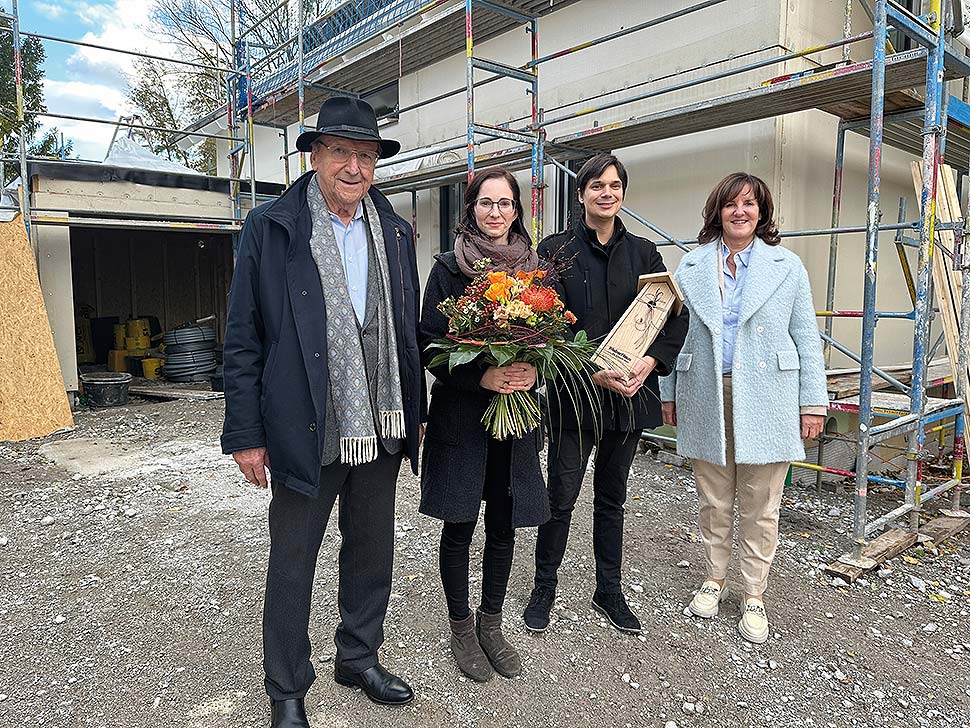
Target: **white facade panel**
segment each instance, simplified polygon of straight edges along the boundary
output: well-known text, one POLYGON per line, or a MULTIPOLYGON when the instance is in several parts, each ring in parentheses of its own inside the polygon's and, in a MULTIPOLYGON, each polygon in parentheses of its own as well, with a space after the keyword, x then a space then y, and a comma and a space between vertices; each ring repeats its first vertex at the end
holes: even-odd
MULTIPOLYGON (((543 64, 540 68, 540 102, 547 120, 842 37, 845 0, 734 0, 543 64)), ((810 111, 614 150, 627 166, 630 176, 627 205, 677 238, 694 238, 700 226, 700 211, 711 188, 728 172, 743 170, 762 176, 773 190, 781 229, 824 228, 830 226, 837 118, 820 111, 810 111)), ((771 78, 842 59, 841 48, 784 64, 770 66, 550 125, 549 139, 653 112, 756 87, 771 78)), ((585 0, 539 19, 539 55, 555 52, 671 12, 670 2, 615 2, 585 0)), ((463 142, 465 134, 465 97, 463 93, 402 115, 399 121, 383 125, 382 134, 402 141, 404 151, 463 142)), ((503 79, 476 89, 476 119, 487 123, 525 126, 531 108, 524 83, 503 79)), ((465 55, 458 54, 399 79, 400 105, 406 106, 465 85, 465 55)), ((867 139, 849 133, 846 147, 842 224, 863 224, 866 215, 867 139)), ((861 309, 864 235, 841 236, 835 309, 861 309)), ((906 197, 909 220, 918 214, 909 171, 910 156, 886 147, 883 156, 882 207, 885 221, 894 220, 899 197, 906 197)), ((415 196, 421 276, 426 276, 440 245, 439 192, 423 188, 415 196)), ((910 306, 890 233, 881 239, 883 264, 879 268, 879 308, 903 311, 910 306)), ((824 309, 829 237, 788 239, 785 243, 803 258, 811 278, 817 307, 824 309)), ((876 361, 887 363, 906 361, 912 357, 912 324, 908 321, 883 321, 876 336, 876 361)), ((476 56, 519 66, 529 59, 530 37, 522 27, 475 46, 476 56)), ((280 130, 257 129, 257 178, 283 181, 280 130)), ((556 230, 557 169, 546 166, 545 233, 556 230)), ((858 349, 859 320, 841 319, 835 321, 835 337, 858 349)), ((412 218, 412 194, 394 194, 393 205, 407 220, 412 218)), ((872 29, 859 3, 854 3, 851 33, 872 29)), ((871 44, 851 45, 852 60, 871 58, 871 44)), ((665 247, 667 265, 674 269, 681 255, 675 247, 665 247)), ((659 239, 638 222, 626 219, 632 231, 659 239)), ((299 175, 299 156, 288 156, 292 179, 299 175)), ((294 124, 287 129, 291 150, 298 132, 294 124)), ((517 174, 528 197, 529 173, 517 174)), ((833 366, 851 365, 842 355, 834 355, 833 366)), ((483 150, 499 149, 502 143, 487 143, 483 150)), ((477 81, 489 76, 476 71, 477 81)), ((450 154, 465 156, 463 148, 450 154)))

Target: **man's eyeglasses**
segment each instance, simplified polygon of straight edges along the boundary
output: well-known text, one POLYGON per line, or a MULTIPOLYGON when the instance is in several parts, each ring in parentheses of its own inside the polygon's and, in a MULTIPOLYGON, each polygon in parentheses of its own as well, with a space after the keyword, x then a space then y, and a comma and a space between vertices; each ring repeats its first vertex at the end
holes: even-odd
POLYGON ((484 213, 490 213, 496 205, 501 213, 508 213, 514 211, 514 201, 506 197, 496 201, 486 198, 478 198, 475 203, 478 210, 484 213))
POLYGON ((374 167, 379 158, 379 154, 376 152, 350 149, 342 146, 331 146, 323 142, 318 142, 324 147, 328 149, 334 161, 338 163, 345 163, 349 161, 352 155, 356 155, 360 166, 370 168, 374 167))

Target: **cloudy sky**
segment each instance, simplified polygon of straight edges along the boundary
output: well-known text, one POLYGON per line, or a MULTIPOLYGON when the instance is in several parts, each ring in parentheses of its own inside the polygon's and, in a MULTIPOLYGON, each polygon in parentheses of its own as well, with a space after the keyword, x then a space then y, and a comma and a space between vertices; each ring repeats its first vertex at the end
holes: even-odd
MULTIPOLYGON (((130 112, 126 103, 127 74, 132 70, 132 56, 43 40, 47 56, 45 67, 45 101, 50 112, 113 120, 130 112)), ((21 30, 165 56, 172 53, 146 32, 150 2, 146 0, 20 0, 21 30)), ((75 154, 84 159, 103 161, 113 130, 109 125, 45 118, 44 124, 56 126, 74 141, 75 154)), ((11 0, 0 0, 0 7, 10 12, 11 0)))

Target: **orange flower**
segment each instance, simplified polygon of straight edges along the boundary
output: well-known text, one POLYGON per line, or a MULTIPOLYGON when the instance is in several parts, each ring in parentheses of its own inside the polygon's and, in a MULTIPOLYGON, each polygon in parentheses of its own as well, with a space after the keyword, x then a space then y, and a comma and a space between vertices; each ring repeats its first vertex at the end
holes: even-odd
POLYGON ((563 314, 566 321, 569 325, 576 324, 577 318, 571 311, 567 310, 563 314))
POLYGON ((491 301, 504 302, 508 300, 511 288, 514 283, 514 279, 510 278, 504 271, 493 271, 488 273, 489 285, 484 294, 485 298, 491 301))
POLYGON ((523 291, 518 298, 531 307, 534 312, 539 313, 547 312, 555 308, 558 301, 558 296, 553 288, 545 286, 531 286, 523 291))
POLYGON ((531 272, 521 271, 516 272, 516 278, 527 286, 531 286, 534 280, 541 279, 545 276, 545 271, 540 270, 530 271, 531 272))

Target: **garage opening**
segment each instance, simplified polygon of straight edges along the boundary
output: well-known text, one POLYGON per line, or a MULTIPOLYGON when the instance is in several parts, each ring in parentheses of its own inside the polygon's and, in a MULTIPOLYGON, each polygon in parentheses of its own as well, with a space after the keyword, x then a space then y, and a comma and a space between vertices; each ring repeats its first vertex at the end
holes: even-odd
POLYGON ((231 234, 157 231, 80 227, 70 229, 70 244, 74 308, 78 328, 78 365, 83 368, 110 368, 109 352, 117 349, 115 327, 134 319, 147 319, 153 347, 157 347, 160 333, 186 323, 213 316, 205 325, 214 327, 220 346, 225 332, 227 298, 233 267, 231 234))

